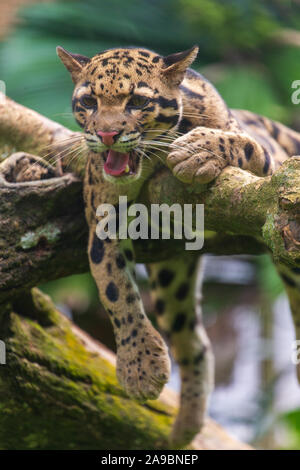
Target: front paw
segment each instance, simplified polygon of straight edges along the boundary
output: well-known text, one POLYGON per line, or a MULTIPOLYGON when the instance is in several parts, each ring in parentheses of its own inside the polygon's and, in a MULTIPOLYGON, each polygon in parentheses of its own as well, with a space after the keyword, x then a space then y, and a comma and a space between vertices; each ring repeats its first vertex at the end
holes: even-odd
POLYGON ((203 184, 208 183, 215 179, 220 174, 222 170, 227 164, 226 160, 223 158, 204 151, 201 151, 197 153, 192 153, 185 149, 180 150, 176 150, 170 153, 167 158, 167 162, 173 173, 178 179, 186 183, 199 183, 203 184))
POLYGON ((117 353, 117 376, 119 381, 129 395, 137 400, 144 401, 148 399, 157 399, 163 387, 168 380, 170 372, 170 361, 167 347, 158 333, 150 325, 144 329, 139 331, 137 336, 134 336, 128 344, 122 345, 122 341, 117 353))

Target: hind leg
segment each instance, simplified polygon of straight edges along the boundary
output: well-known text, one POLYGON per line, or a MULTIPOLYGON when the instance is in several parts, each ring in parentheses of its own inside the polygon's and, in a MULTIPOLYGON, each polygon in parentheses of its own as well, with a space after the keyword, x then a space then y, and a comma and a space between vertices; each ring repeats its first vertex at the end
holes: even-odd
POLYGON ((194 256, 187 256, 149 265, 148 267, 150 278, 152 294, 155 304, 155 309, 159 327, 169 341, 174 358, 179 363, 181 380, 180 405, 179 412, 174 424, 171 437, 172 445, 181 446, 188 444, 201 428, 204 420, 209 394, 213 386, 213 357, 209 340, 202 323, 201 304, 201 290, 202 276, 201 272, 197 275, 197 260, 194 256), (195 290, 197 295, 195 300, 195 290))
MULTIPOLYGON (((283 265, 276 265, 277 269, 282 280, 284 284, 285 288, 289 301, 292 314, 295 331, 296 339, 298 341, 300 341, 300 268, 289 268, 283 265)), ((300 362, 297 366, 297 377, 300 385, 300 362)))

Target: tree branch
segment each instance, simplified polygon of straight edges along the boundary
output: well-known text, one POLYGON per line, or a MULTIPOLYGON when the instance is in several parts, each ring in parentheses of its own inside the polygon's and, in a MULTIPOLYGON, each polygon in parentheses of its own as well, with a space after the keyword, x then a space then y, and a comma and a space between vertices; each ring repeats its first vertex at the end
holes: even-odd
MULTIPOLYGON (((200 253, 233 254, 260 254, 266 250, 266 246, 271 250, 276 261, 284 262, 291 266, 299 266, 300 229, 299 224, 300 173, 300 159, 295 157, 286 161, 272 177, 261 178, 234 167, 227 167, 213 184, 192 187, 175 179, 167 168, 163 168, 146 183, 140 200, 148 205, 152 203, 189 203, 194 204, 201 203, 205 205, 205 229, 212 231, 200 253)), ((0 179, 0 205, 0 302, 22 290, 51 279, 88 270, 86 251, 87 230, 83 209, 81 181, 72 175, 68 174, 60 178, 22 183, 13 183, 0 179)), ((50 140, 54 146, 61 145, 61 136, 71 135, 69 130, 7 99, 0 106, 0 128, 2 141, 9 142, 13 137, 14 125, 18 136, 17 147, 37 153, 50 140)), ((185 241, 178 240, 137 240, 135 244, 137 261, 144 262, 159 260, 181 252, 185 241)))

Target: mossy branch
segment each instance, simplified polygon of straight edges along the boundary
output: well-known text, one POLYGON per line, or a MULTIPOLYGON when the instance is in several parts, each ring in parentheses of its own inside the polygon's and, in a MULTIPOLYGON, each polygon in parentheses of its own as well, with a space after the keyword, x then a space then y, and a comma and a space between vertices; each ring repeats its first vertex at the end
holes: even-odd
MULTIPOLYGON (((295 157, 286 161, 272 177, 261 178, 234 167, 227 167, 213 184, 202 186, 190 186, 175 179, 167 168, 160 169, 144 186, 140 199, 147 204, 156 203, 205 204, 205 228, 208 232, 202 253, 209 252, 219 254, 258 254, 270 249, 276 261, 283 262, 293 267, 300 265, 300 242, 299 212, 300 184, 300 159, 295 157)), ((16 183, 0 178, 0 271, 0 302, 5 301, 19 292, 51 279, 89 270, 86 252, 87 228, 84 216, 81 178, 66 173, 64 176, 41 181, 16 183)), ((50 141, 54 149, 62 145, 62 136, 73 135, 68 129, 6 98, 0 101, 0 148, 14 142, 14 149, 39 154, 50 141)), ((182 251, 184 240, 137 240, 135 244, 137 262, 156 261, 182 251)))
MULTIPOLYGON (((127 448, 156 448, 165 439, 173 411, 159 402, 145 406, 138 405, 127 398, 115 381, 114 370, 107 360, 98 356, 98 350, 89 351, 81 332, 57 312, 49 300, 32 287, 48 280, 88 270, 86 251, 87 231, 83 210, 81 178, 69 174, 47 180, 21 183, 0 178, 0 335, 7 345, 7 366, 0 366, 1 413, 0 418, 0 448, 127 448)), ((205 228, 210 231, 202 252, 212 252, 220 254, 246 253, 255 254, 270 250, 275 260, 295 267, 300 265, 300 211, 300 159, 295 157, 286 161, 272 177, 261 178, 233 167, 226 168, 215 182, 206 186, 190 186, 177 181, 167 168, 160 169, 144 186, 140 201, 147 204, 156 203, 205 204, 205 228)), ((61 139, 72 137, 73 132, 5 98, 0 104, 0 151, 4 157, 17 150, 43 156, 46 148, 49 144, 54 152, 65 146, 61 139)), ((154 261, 182 251, 184 241, 148 241, 135 242, 137 261, 154 261)), ((208 444, 213 435, 223 432, 210 422, 196 445, 201 448, 239 448, 225 435, 208 444)))

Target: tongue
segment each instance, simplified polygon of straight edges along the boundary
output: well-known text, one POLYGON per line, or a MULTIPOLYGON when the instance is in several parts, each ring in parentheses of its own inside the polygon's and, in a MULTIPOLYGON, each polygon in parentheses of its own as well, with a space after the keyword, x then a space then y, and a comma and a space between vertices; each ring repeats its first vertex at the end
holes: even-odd
POLYGON ((115 151, 111 149, 112 150, 109 150, 107 158, 104 164, 104 169, 107 174, 115 176, 118 176, 124 173, 129 160, 129 153, 122 153, 115 151))

